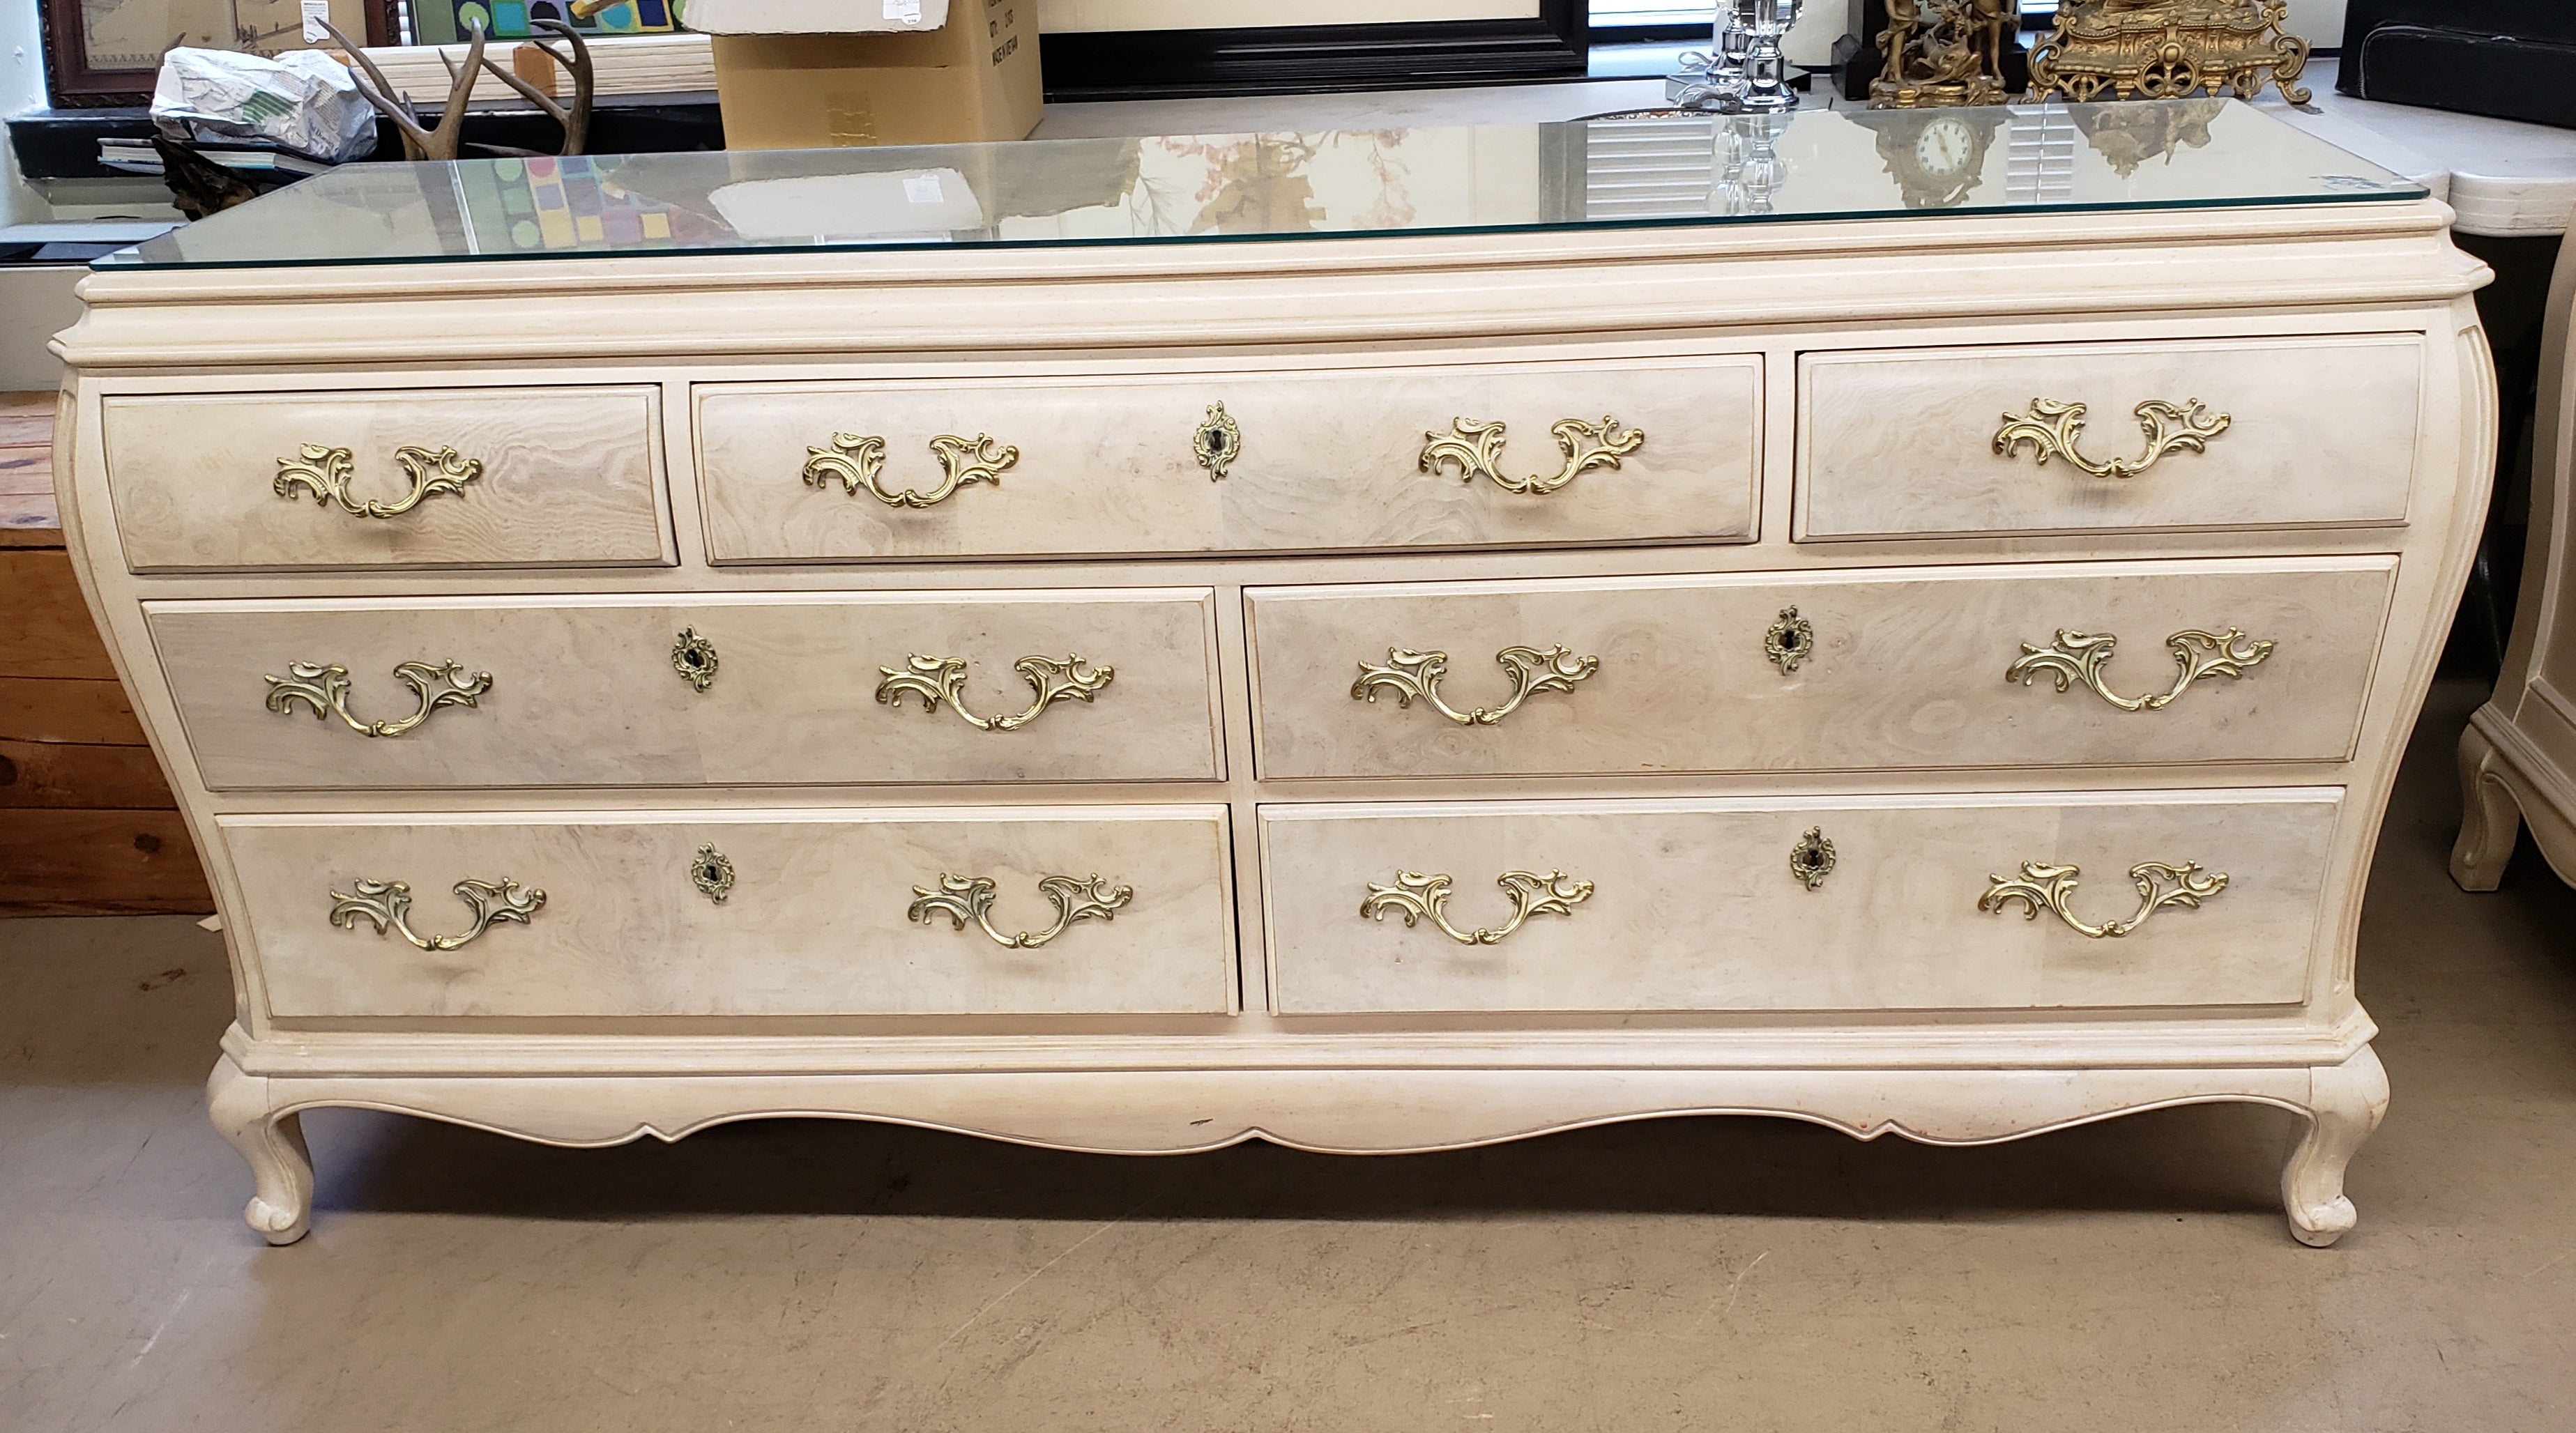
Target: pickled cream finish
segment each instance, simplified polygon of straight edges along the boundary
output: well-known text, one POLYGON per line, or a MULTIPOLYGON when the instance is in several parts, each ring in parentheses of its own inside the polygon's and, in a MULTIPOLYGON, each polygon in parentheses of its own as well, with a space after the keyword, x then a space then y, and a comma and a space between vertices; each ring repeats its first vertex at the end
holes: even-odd
POLYGON ((2104 533, 2160 529, 2285 528, 2397 523, 2406 520, 2424 407, 2424 338, 2407 334, 2184 343, 2036 345, 1923 353, 1821 352, 1801 356, 1799 422, 1800 541, 1938 534, 2104 533), (2140 402, 2201 400, 2231 420, 2200 453, 2170 453, 2133 478, 2095 478, 2060 458, 2041 465, 2029 452, 1999 461, 1994 439, 2008 417, 2027 413, 2034 397, 2084 403, 2082 447, 2092 457, 2139 457, 2147 443, 2134 409, 2140 402))
POLYGON ((2294 1233, 2322 1244, 2353 1226, 2341 1174, 2388 1098, 2350 968, 2368 854, 2479 527, 2494 433, 2473 263, 2450 247, 2437 203, 2369 204, 1263 243, 94 274, 75 330, 59 496, 105 632, 208 858, 240 994, 209 1105, 256 1175, 253 1226, 281 1243, 304 1232, 312 1191, 296 1111, 352 1102, 581 1145, 783 1112, 889 1119, 1084 1150, 1172 1153, 1258 1137, 1335 1151, 1443 1149, 1648 1114, 1739 1110, 1943 1142, 1987 1142, 2176 1102, 2263 1101, 2309 1121, 2283 1178, 2294 1233), (2087 453, 2134 452, 2136 403, 2200 399, 2229 429, 2115 488, 1990 446, 2035 396, 2088 404, 2087 453), (454 445, 486 475, 384 523, 273 495, 274 460, 302 442, 351 445, 364 492, 398 444, 454 445), (2146 713, 2004 673, 2062 629, 2117 636, 2113 690, 2164 691, 2171 633, 2233 628, 2275 649, 2146 713), (453 661, 495 679, 478 701, 387 739, 261 704, 289 661, 345 664, 366 714, 387 710, 395 663, 453 661), (1449 653, 1444 695, 1464 712, 1508 697, 1497 650, 1561 646, 1601 668, 1482 727, 1350 694, 1392 646, 1449 653), (883 668, 962 659, 966 709, 987 716, 1026 704, 1010 663, 1032 655, 1114 668, 1114 680, 1007 733, 875 700, 883 668), (2132 913, 2131 866, 2198 863, 2230 883, 2115 940, 1976 904, 2026 863, 2080 868, 2067 908, 2096 925, 2132 913), (520 881, 548 903, 445 956, 327 921, 331 888, 401 879, 424 932, 462 927, 457 881, 520 881), (1544 495, 1420 470, 1425 436, 1500 419, 1505 479, 1557 472, 1551 423, 1611 419, 1646 442, 1544 495), (917 511, 799 477, 836 432, 885 439, 889 491, 934 484, 939 434, 1019 447, 1012 467, 917 511), (1447 914, 1468 933, 1508 921, 1507 871, 1592 890, 1477 948, 1360 905, 1404 874, 1452 876, 1447 914), (1046 876, 1132 898, 1033 950, 1008 947, 921 897, 990 879, 996 932, 1047 930, 1046 876), (1219 402, 1240 436, 1220 478, 1192 447, 1219 402), (684 630, 720 655, 702 695, 667 660, 684 630), (1766 645, 1792 606, 1813 633, 1792 671, 1766 645), (1814 891, 1791 861, 1812 829, 1837 858, 1814 891), (721 904, 695 882, 702 847, 735 868, 721 904), (2013 273, 2009 288, 1926 282, 1960 270, 2013 273))
POLYGON ((330 391, 117 397, 103 404, 103 443, 125 562, 136 572, 349 568, 669 565, 676 560, 662 493, 657 390, 646 385, 590 388, 451 388, 361 395, 330 391), (350 449, 354 459, 353 495, 392 502, 407 491, 395 450, 408 446, 453 449, 483 470, 459 491, 432 496, 397 518, 371 519, 278 487, 279 459, 296 459, 303 444, 350 449))
POLYGON ((1726 576, 1253 589, 1248 595, 1260 771, 1265 778, 1603 774, 2345 760, 2352 750, 2396 573, 2389 557, 1878 570, 1855 576, 1726 576), (2237 680, 2202 680, 2164 711, 2121 713, 2087 692, 2004 680, 2023 643, 2045 646, 2061 628, 2119 636, 2108 677, 2161 691, 2176 673, 2163 641, 2177 629, 2233 625, 2277 644, 2272 658, 2237 680), (1420 710, 1352 700, 1355 663, 1382 659, 1388 645, 1448 651, 1450 699, 1463 705, 1509 690, 1487 654, 1510 643, 1561 643, 1601 664, 1568 694, 1535 696, 1495 727, 1457 727, 1420 710), (1814 626, 1814 649, 1794 673, 1782 673, 1766 652, 1767 627, 1791 604, 1814 626))
MULTIPOLYGON (((1264 807, 1261 845, 1276 1010, 1288 1015, 1424 1012, 1830 1011, 2295 1004, 2305 998, 2340 789, 1888 799, 1590 801, 1264 807), (1468 948, 1391 920, 1354 927, 1344 909, 1397 868, 1441 871, 1560 870, 1593 877, 1593 893, 1568 919, 1531 921, 1502 943, 1468 948), (2229 876, 2228 887, 2195 912, 2171 912, 2116 942, 2073 939, 2059 923, 1978 910, 1989 877, 2035 857, 2083 868, 2078 900, 2127 916, 2139 899, 2123 872, 2140 861, 2196 862, 2229 876), (1811 892, 1785 860, 1811 826, 1835 842, 1834 876, 1811 892)), ((1509 913, 1502 894, 1481 877, 1462 880, 1451 903, 1462 926, 1509 913)))
POLYGON ((736 562, 1502 547, 1679 540, 1741 543, 1752 536, 1762 427, 1762 361, 1746 355, 1681 355, 1611 362, 1346 369, 1330 373, 1208 372, 1107 381, 697 385, 694 391, 710 560, 736 562), (1019 460, 994 483, 961 491, 930 509, 897 508, 798 478, 809 451, 837 432, 884 436, 889 447, 885 484, 927 486, 939 471, 926 446, 936 434, 985 434, 1019 449, 1019 460), (1517 479, 1564 466, 1549 427, 1568 418, 1598 423, 1606 414, 1647 436, 1614 470, 1594 469, 1553 492, 1518 494, 1421 464, 1427 433, 1447 434, 1455 418, 1506 423, 1505 469, 1517 479), (1219 481, 1197 457, 1197 430, 1220 398, 1239 438, 1219 481))
POLYGON ((225 818, 220 824, 243 870, 244 915, 265 956, 270 1014, 298 1019, 905 1015, 1225 1014, 1234 999, 1225 808, 1138 806, 1096 809, 926 810, 604 814, 584 817, 225 818), (525 925, 497 928, 463 951, 433 955, 371 929, 338 930, 315 918, 314 892, 361 877, 408 879, 425 923, 448 919, 454 880, 497 872, 548 892, 545 910, 525 925), (1032 890, 1040 874, 1099 874, 1135 890, 1110 921, 1086 921, 1041 950, 1002 950, 977 931, 905 919, 917 886, 936 890, 943 872, 993 876, 1002 888, 995 919, 1042 930, 1049 908, 1032 890), (703 898, 691 884, 692 856, 705 843, 720 846, 736 877, 721 905, 703 898))
POLYGON ((707 594, 672 598, 509 598, 150 603, 145 619, 207 786, 217 789, 787 785, 1219 780, 1214 595, 1206 588, 962 594, 707 594), (262 677, 298 660, 343 664, 360 681, 390 686, 396 662, 454 660, 494 677, 471 711, 450 710, 399 738, 375 741, 264 708, 262 677), (1017 731, 979 731, 948 714, 878 700, 886 668, 900 673, 915 653, 968 659, 967 697, 985 708, 1020 708, 1030 693, 1011 665, 1027 655, 1078 656, 1114 668, 1115 678, 1092 702, 1062 702, 1017 731), (713 643, 720 667, 703 693, 673 672, 669 649, 684 628, 713 643))

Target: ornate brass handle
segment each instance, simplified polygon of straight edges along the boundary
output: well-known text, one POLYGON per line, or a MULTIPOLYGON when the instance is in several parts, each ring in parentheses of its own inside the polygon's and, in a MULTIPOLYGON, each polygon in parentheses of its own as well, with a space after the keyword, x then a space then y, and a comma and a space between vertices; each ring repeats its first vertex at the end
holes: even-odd
POLYGON ((1496 661, 1505 668, 1514 685, 1510 698, 1498 707, 1460 711, 1445 702, 1437 690, 1447 671, 1447 653, 1390 648, 1388 666, 1360 662, 1360 675, 1351 688, 1352 698, 1373 703, 1382 689, 1397 693, 1400 707, 1408 707, 1417 696, 1450 721, 1461 725, 1492 726, 1515 711, 1531 694, 1548 691, 1572 692, 1574 684, 1596 673, 1600 660, 1594 656, 1575 657, 1571 649, 1561 645, 1542 650, 1524 646, 1505 647, 1496 654, 1496 661))
POLYGON ((1420 471, 1437 476, 1442 464, 1455 465, 1462 480, 1471 483, 1480 476, 1515 494, 1552 495, 1585 472, 1598 468, 1619 469, 1622 458, 1643 446, 1646 436, 1641 429, 1622 429, 1615 418, 1606 415, 1598 424, 1569 417, 1550 426, 1564 461, 1557 474, 1518 479, 1506 477, 1498 468, 1507 433, 1505 423, 1453 418, 1451 434, 1426 433, 1418 464, 1420 471))
POLYGON ((2091 476, 2125 479, 2141 475, 2170 451, 2206 452, 2207 440, 2225 431, 2233 421, 2229 414, 2210 412, 2197 398, 2178 405, 2152 399, 2133 409, 2146 438, 2147 448, 2139 458, 2098 461, 2085 457, 2078 449, 2087 404, 2034 397, 2027 415, 2007 414, 1993 441, 1993 451, 2010 459, 2026 443, 2042 467, 2055 455, 2091 476))
POLYGON ((991 923, 990 912, 996 896, 996 884, 990 878, 957 876, 941 873, 937 892, 916 885, 906 918, 926 925, 934 913, 950 916, 955 930, 962 931, 971 918, 991 939, 1008 949, 1034 949, 1043 947, 1079 920, 1096 919, 1107 922, 1133 898, 1133 888, 1123 885, 1108 887, 1097 873, 1084 880, 1055 875, 1040 876, 1037 886, 1057 908, 1056 920, 1045 932, 1004 934, 991 923))
POLYGON ((930 438, 929 447, 943 468, 941 481, 927 493, 908 488, 891 491, 880 481, 887 454, 886 440, 880 436, 834 433, 828 447, 811 447, 801 473, 805 484, 818 488, 837 479, 852 497, 863 489, 889 506, 924 509, 945 500, 964 486, 980 482, 998 485, 1000 474, 1018 462, 1019 450, 980 433, 971 441, 949 433, 930 438))
POLYGON ((422 951, 451 952, 477 939, 492 925, 503 922, 528 923, 548 899, 543 889, 523 889, 514 881, 460 880, 452 889, 473 911, 472 925, 460 935, 424 937, 412 929, 407 918, 411 902, 410 887, 403 881, 356 880, 354 895, 331 891, 330 923, 348 930, 362 917, 375 924, 380 936, 391 929, 422 951))
POLYGON ((1425 874, 1397 871, 1394 886, 1371 885, 1359 911, 1363 917, 1382 921, 1385 911, 1396 910, 1408 928, 1425 918, 1452 941, 1471 946, 1493 945, 1510 936, 1534 914, 1572 915, 1572 906, 1587 900, 1594 890, 1592 882, 1572 879, 1560 870, 1541 874, 1524 871, 1507 871, 1496 879, 1515 907, 1511 918, 1499 928, 1463 930, 1448 921, 1444 912, 1454 879, 1449 874, 1425 874))
POLYGON ((1979 910, 1999 914, 2007 902, 2018 901, 2026 906, 2025 919, 2035 919, 2043 907, 2057 915, 2069 928, 2090 939, 2122 938, 2142 925, 2155 911, 2170 905, 2197 909, 2203 899, 2224 890, 2230 878, 2224 873, 2207 873, 2195 862, 2178 866, 2150 861, 2131 867, 2128 874, 2142 901, 2133 916, 2094 927, 2079 919, 2068 907, 2080 876, 2080 867, 2024 862, 2016 880, 1989 875, 1990 887, 1978 901, 1979 910))
POLYGON ((1023 727, 1056 702, 1072 698, 1088 703, 1115 679, 1114 667, 1086 667, 1080 656, 1071 654, 1061 661, 1037 655, 1020 658, 1013 666, 1035 691, 1030 705, 1020 712, 987 718, 974 715, 963 706, 960 696, 969 663, 963 658, 911 655, 904 670, 880 668, 883 677, 875 694, 878 702, 899 708, 906 693, 921 698, 925 712, 934 713, 945 701, 969 726, 988 731, 1012 731, 1023 727))
POLYGON ((455 448, 398 447, 394 457, 407 476, 411 491, 395 503, 354 499, 349 489, 354 475, 354 454, 350 448, 303 444, 296 459, 278 458, 274 490, 281 497, 293 499, 301 488, 326 508, 334 503, 354 517, 388 519, 405 514, 430 497, 446 493, 460 493, 466 484, 478 480, 484 471, 482 461, 462 458, 455 448))
POLYGON ((2201 678, 2219 676, 2239 680, 2247 669, 2263 663, 2274 650, 2275 642, 2249 640, 2241 630, 2231 627, 2219 635, 2193 628, 2168 636, 2166 646, 2178 665, 2177 676, 2169 691, 2135 698, 2123 698, 2107 688, 2101 671, 2114 654, 2117 636, 2060 630, 2048 649, 2022 643, 2023 655, 2007 668, 2007 681, 2029 686, 2041 672, 2050 675, 2061 694, 2079 680, 2103 699, 2123 711, 2154 711, 2169 705, 2201 678))
POLYGON ((351 713, 348 703, 351 681, 349 670, 340 664, 290 663, 288 677, 263 676, 270 688, 264 702, 268 710, 287 715, 298 701, 310 706, 317 720, 335 715, 354 731, 371 738, 400 736, 420 726, 439 708, 452 705, 474 708, 493 683, 492 673, 480 672, 466 677, 461 664, 451 661, 435 665, 416 662, 402 662, 393 669, 396 676, 413 690, 418 704, 413 714, 392 720, 362 721, 351 713))

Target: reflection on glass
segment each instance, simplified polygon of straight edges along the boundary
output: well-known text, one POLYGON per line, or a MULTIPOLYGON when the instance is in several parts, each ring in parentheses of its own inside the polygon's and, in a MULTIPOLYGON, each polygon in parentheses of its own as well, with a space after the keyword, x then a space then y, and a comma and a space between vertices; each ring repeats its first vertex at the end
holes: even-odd
POLYGON ((100 267, 244 266, 712 252, 1196 242, 1877 217, 1916 212, 2099 210, 2413 199, 2422 189, 2242 104, 2199 101, 1918 111, 1805 111, 1782 115, 1676 113, 1547 124, 890 148, 480 160, 441 165, 347 165, 100 261, 100 267))

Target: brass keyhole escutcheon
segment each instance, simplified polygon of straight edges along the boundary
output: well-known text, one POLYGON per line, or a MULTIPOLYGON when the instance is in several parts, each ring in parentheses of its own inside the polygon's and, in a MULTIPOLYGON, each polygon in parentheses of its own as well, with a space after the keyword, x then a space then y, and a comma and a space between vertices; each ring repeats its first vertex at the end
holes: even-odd
POLYGON ((689 864, 691 879, 697 889, 715 903, 723 904, 735 883, 735 870, 729 859, 711 844, 702 844, 689 864))
POLYGON ((1194 433, 1192 448, 1198 464, 1209 473, 1211 482, 1225 479, 1230 464, 1242 451, 1242 436, 1238 422, 1226 413, 1222 401, 1209 405, 1204 420, 1194 433))
POLYGON ((1765 640, 1766 655, 1784 675, 1794 674, 1803 661, 1813 654, 1814 646, 1814 630, 1812 624, 1801 616, 1794 605, 1780 611, 1780 620, 1767 630, 1765 640))
POLYGON ((1810 892, 1817 890, 1834 869, 1838 859, 1834 843, 1823 835, 1820 827, 1811 827, 1793 848, 1789 860, 1791 872, 1810 892))
POLYGON ((669 658, 674 669, 696 692, 703 693, 709 689, 717 674, 719 661, 715 648, 711 641, 691 628, 685 628, 677 635, 669 658))

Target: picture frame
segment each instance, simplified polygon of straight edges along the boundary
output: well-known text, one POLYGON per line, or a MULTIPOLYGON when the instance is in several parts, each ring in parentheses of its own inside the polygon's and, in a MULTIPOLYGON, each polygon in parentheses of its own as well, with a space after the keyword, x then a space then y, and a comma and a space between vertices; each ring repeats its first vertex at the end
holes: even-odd
MULTIPOLYGON (((163 52, 178 45, 272 53, 301 46, 302 7, 298 0, 127 0, 103 6, 88 0, 42 0, 39 9, 49 102, 56 110, 137 107, 149 104, 163 52), (277 43, 279 36, 293 37, 290 43, 277 43)), ((329 0, 333 24, 369 45, 391 44, 398 33, 397 0, 329 0)))

